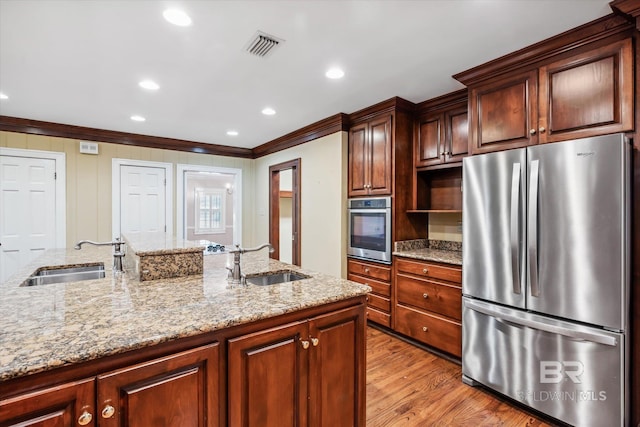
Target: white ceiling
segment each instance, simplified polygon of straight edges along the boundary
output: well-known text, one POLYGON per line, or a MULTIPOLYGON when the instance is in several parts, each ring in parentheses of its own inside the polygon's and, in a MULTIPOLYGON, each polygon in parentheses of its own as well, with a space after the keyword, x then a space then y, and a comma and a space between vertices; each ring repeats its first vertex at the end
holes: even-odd
POLYGON ((610 13, 607 0, 550 0, 266 1, 39 0, 0 0, 0 91, 10 97, 0 101, 0 114, 81 126, 251 148, 339 112, 350 113, 397 95, 417 103, 463 87, 450 76, 610 13), (258 58, 242 50, 257 29, 286 40, 266 58, 258 58), (194 19, 191 27, 175 27, 164 20, 161 13, 168 7, 180 7, 194 19), (323 77, 327 68, 338 64, 347 74, 337 82, 323 77), (155 93, 138 88, 139 80, 151 78, 161 86, 155 93), (278 114, 270 117, 260 114, 265 105, 274 107, 278 114), (132 122, 129 117, 136 114, 146 117, 145 123, 132 122), (240 132, 235 138, 225 135, 230 128, 240 132))

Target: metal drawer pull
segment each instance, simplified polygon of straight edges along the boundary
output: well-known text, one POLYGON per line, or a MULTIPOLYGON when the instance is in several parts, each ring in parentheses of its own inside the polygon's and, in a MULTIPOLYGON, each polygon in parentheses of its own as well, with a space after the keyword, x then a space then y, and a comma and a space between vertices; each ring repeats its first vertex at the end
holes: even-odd
POLYGON ((86 411, 82 413, 78 419, 78 424, 82 426, 88 425, 92 420, 92 414, 86 411))
POLYGON ((428 293, 423 293, 423 298, 426 299, 429 297, 428 293))
POLYGON ((369 268, 365 268, 364 271, 365 273, 369 273, 370 272, 369 268))
POLYGON ((429 273, 428 272, 428 269, 427 268, 423 268, 422 272, 425 274, 429 273))
POLYGON ((425 326, 423 326, 422 329, 425 333, 426 332, 428 331, 428 328, 425 326))
POLYGON ((109 405, 108 405, 104 407, 101 413, 102 417, 106 419, 111 418, 115 413, 115 409, 113 406, 109 405))

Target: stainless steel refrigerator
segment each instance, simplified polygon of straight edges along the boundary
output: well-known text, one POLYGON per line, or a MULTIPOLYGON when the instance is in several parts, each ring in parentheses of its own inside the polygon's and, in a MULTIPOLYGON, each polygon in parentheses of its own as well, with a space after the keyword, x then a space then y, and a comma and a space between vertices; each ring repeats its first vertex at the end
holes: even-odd
POLYGON ((463 160, 463 323, 462 364, 463 380, 472 386, 479 383, 566 423, 579 426, 615 426, 628 424, 628 347, 630 270, 630 144, 621 133, 468 157, 463 160))

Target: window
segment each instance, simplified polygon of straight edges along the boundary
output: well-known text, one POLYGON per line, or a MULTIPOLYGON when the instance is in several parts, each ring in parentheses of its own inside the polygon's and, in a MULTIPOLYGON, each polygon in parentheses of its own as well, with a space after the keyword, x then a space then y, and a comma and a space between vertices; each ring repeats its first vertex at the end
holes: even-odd
POLYGON ((209 189, 196 188, 195 193, 195 234, 225 233, 225 190, 209 189))

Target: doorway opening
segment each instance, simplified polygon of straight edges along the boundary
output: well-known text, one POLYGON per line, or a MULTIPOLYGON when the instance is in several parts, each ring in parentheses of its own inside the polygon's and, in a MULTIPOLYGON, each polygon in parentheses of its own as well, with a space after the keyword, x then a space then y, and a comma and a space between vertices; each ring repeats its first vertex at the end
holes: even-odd
POLYGON ((301 158, 274 165, 269 167, 270 183, 269 214, 269 233, 270 241, 274 248, 271 258, 299 266, 301 265, 301 176, 301 158))
POLYGON ((203 241, 224 246, 230 249, 233 244, 242 244, 242 170, 234 168, 215 167, 195 165, 179 164, 177 168, 177 238, 193 241, 203 241))

